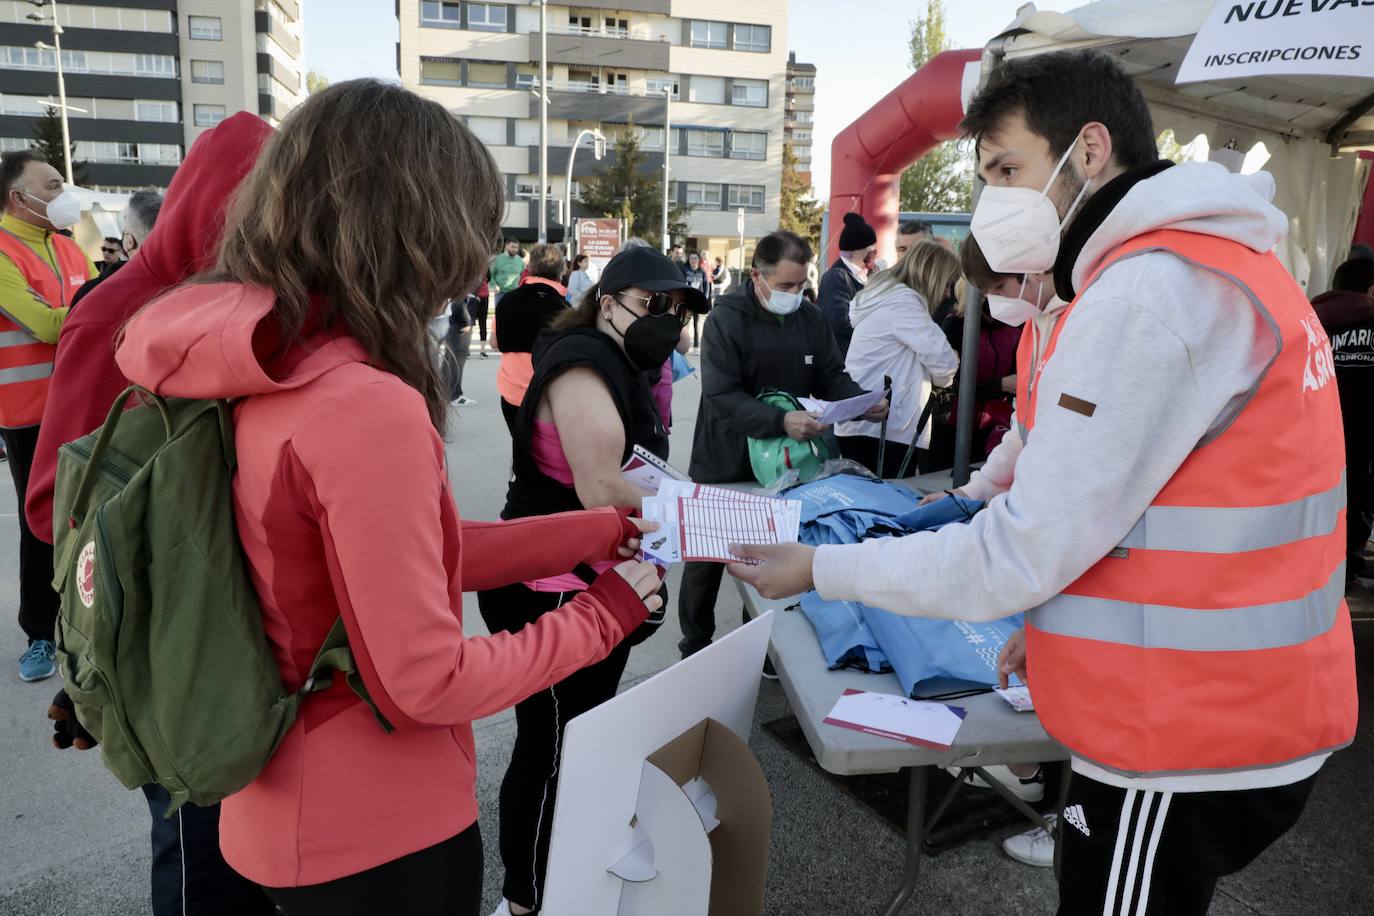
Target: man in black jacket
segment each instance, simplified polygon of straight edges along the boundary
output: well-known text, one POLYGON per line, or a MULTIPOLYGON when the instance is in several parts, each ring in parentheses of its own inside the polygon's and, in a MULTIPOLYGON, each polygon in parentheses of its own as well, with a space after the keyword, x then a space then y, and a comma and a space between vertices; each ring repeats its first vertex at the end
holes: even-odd
MULTIPOLYGON (((816 306, 802 301, 801 293, 812 252, 806 241, 791 232, 777 231, 758 240, 748 277, 737 290, 718 298, 704 327, 701 349, 701 397, 689 470, 692 480, 701 483, 728 483, 753 479, 746 439, 787 436, 805 442, 826 432, 814 415, 805 411, 786 412, 756 399, 759 393, 772 387, 796 395, 835 400, 856 396, 864 392, 845 372, 829 327, 816 306)), ((709 644, 715 629, 715 605, 724 565, 712 563, 686 563, 678 606, 683 635, 679 647, 684 658, 709 644)), ((885 402, 867 418, 880 420, 887 410, 885 402)))
POLYGON ((1374 261, 1353 257, 1336 268, 1331 290, 1313 299, 1313 308, 1331 340, 1336 378, 1342 408, 1347 464, 1347 581, 1361 574, 1366 564, 1362 554, 1372 531, 1364 517, 1374 510, 1374 433, 1366 413, 1374 402, 1374 261))
POLYGON ((841 362, 845 359, 853 331, 849 317, 849 306, 855 296, 865 286, 876 256, 876 232, 858 213, 845 213, 839 240, 840 256, 821 278, 816 302, 834 334, 841 362))

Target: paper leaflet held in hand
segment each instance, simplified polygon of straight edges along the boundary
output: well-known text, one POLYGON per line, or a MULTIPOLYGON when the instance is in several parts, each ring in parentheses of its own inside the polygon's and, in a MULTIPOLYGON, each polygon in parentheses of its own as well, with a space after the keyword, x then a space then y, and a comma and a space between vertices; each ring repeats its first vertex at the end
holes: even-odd
POLYGON ((640 486, 657 479, 656 495, 643 499, 642 514, 645 519, 658 522, 660 527, 643 538, 641 550, 646 558, 665 565, 686 561, 719 562, 727 563, 741 560, 729 551, 730 544, 768 544, 797 542, 800 527, 801 502, 764 497, 713 486, 695 484, 683 478, 668 464, 659 469, 646 460, 643 465, 625 469, 626 478, 640 486))

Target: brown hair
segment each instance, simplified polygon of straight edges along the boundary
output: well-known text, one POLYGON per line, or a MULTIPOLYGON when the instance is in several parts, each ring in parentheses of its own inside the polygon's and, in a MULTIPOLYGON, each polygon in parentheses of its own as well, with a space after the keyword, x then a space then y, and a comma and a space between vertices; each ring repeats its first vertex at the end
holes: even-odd
POLYGON ((310 316, 312 292, 324 298, 326 326, 340 321, 377 366, 392 373, 423 394, 433 426, 443 434, 450 399, 432 358, 425 327, 447 299, 469 293, 487 267, 487 253, 499 233, 504 200, 503 177, 485 147, 443 107, 392 83, 364 78, 336 84, 312 96, 292 112, 264 149, 237 194, 210 278, 268 287, 276 294, 275 314, 285 339, 298 337, 310 316))
POLYGON ((553 330, 560 331, 576 328, 594 328, 599 310, 599 301, 601 297, 599 283, 589 289, 573 308, 562 311, 553 320, 550 325, 553 330))
POLYGON ((990 289, 1011 275, 993 271, 980 249, 974 237, 970 234, 962 243, 960 251, 960 267, 965 278, 969 283, 980 291, 990 289))
POLYGON ((937 306, 945 297, 946 291, 959 275, 959 263, 955 255, 938 242, 931 240, 924 240, 912 245, 893 267, 878 274, 859 295, 865 298, 873 297, 899 284, 909 287, 921 296, 928 312, 932 314, 937 306))
POLYGON ((565 263, 561 249, 557 246, 546 244, 538 244, 529 251, 528 271, 531 276, 560 281, 563 275, 565 263))

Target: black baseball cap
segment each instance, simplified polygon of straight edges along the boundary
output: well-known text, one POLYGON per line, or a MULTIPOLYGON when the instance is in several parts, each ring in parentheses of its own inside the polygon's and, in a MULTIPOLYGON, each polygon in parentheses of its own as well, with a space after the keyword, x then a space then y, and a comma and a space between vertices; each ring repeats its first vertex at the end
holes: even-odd
POLYGON ((693 312, 704 313, 709 311, 710 303, 703 293, 687 284, 681 269, 666 256, 651 248, 637 246, 624 249, 613 257, 602 271, 599 280, 599 290, 601 294, 613 295, 631 287, 636 287, 652 292, 665 292, 682 289, 687 293, 684 301, 693 312))

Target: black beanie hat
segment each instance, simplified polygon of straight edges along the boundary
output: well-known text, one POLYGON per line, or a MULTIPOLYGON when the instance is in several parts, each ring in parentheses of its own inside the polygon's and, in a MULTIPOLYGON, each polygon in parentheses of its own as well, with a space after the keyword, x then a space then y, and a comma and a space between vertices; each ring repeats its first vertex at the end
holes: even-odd
POLYGON ((876 232, 864 219, 859 213, 849 212, 844 215, 843 219, 844 227, 840 234, 838 247, 840 251, 850 252, 859 251, 876 244, 876 232))

